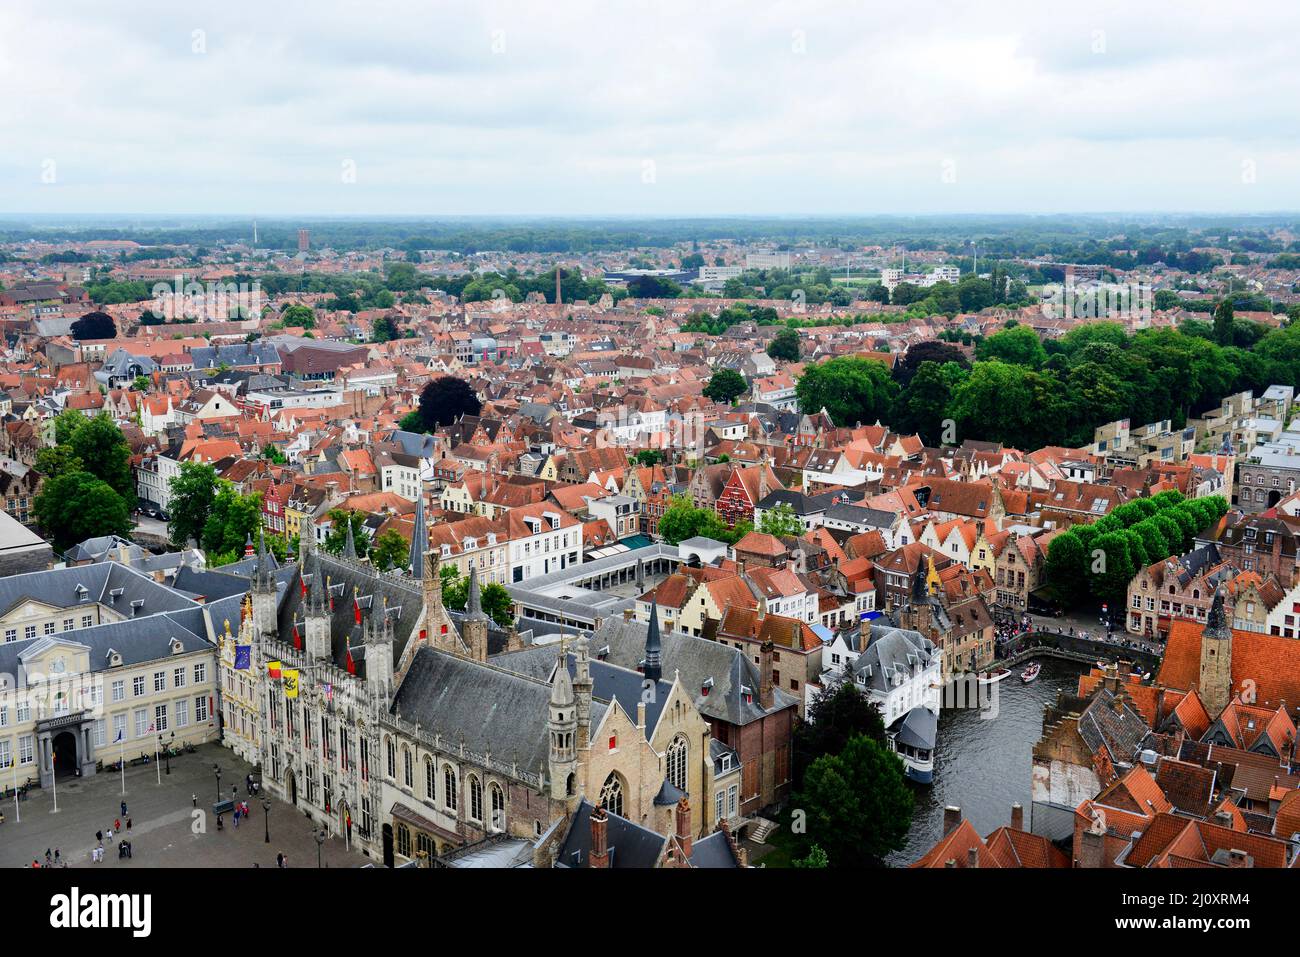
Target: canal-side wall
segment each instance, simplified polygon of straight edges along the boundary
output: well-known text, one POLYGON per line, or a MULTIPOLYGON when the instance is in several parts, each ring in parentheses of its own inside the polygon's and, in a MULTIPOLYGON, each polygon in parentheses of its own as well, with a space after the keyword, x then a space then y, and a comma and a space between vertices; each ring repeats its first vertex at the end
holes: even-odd
POLYGON ((1145 672, 1155 672, 1160 662, 1160 655, 1142 649, 1120 646, 1104 642, 1048 631, 1027 632, 1003 648, 1001 657, 990 665, 990 670, 1016 665, 1034 657, 1044 656, 1081 663, 1094 663, 1098 661, 1127 661, 1138 665, 1145 672))

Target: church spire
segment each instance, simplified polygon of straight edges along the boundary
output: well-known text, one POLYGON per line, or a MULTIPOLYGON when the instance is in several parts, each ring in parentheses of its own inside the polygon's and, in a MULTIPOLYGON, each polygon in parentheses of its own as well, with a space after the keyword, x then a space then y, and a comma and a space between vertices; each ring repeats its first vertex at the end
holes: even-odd
POLYGON ((652 601, 650 612, 650 622, 646 640, 644 666, 644 675, 647 680, 657 682, 662 676, 661 649, 659 618, 657 610, 657 595, 652 601))
POLYGON ((358 558, 353 528, 352 512, 346 512, 344 519, 346 526, 346 536, 343 557, 354 560, 358 558))
POLYGON ((408 564, 411 576, 418 580, 424 578, 425 553, 428 549, 428 532, 425 515, 423 490, 421 481, 421 488, 416 501, 416 509, 408 564))
POLYGON ((481 600, 481 590, 476 567, 471 565, 469 581, 467 591, 467 597, 466 620, 480 620, 488 618, 482 611, 481 600))

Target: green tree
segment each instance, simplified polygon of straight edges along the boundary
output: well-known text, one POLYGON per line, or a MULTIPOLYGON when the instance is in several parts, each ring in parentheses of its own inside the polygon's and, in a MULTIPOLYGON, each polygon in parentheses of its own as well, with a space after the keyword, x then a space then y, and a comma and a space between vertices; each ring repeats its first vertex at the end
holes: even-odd
POLYGON ((850 739, 840 754, 819 756, 808 768, 794 806, 807 812, 805 845, 823 847, 833 866, 844 868, 881 866, 886 855, 901 848, 911 824, 915 801, 904 780, 902 763, 898 756, 870 738, 860 734, 850 739))
POLYGON ((107 414, 101 413, 85 421, 75 429, 68 443, 70 450, 83 464, 85 470, 108 484, 120 495, 129 506, 135 502, 135 493, 130 464, 130 451, 125 438, 119 428, 107 414))
POLYGON ((818 692, 809 704, 807 720, 800 722, 794 732, 795 782, 801 781, 804 771, 811 762, 822 756, 840 754, 853 736, 863 735, 883 745, 886 739, 884 722, 878 706, 873 702, 851 681, 845 681, 818 692))
POLYGON ((70 330, 72 338, 79 341, 88 340, 113 339, 117 334, 115 323, 111 316, 101 311, 93 311, 82 316, 72 323, 70 330))
POLYGON ((69 445, 58 445, 40 448, 36 454, 34 466, 37 472, 47 479, 66 474, 85 471, 81 461, 71 451, 69 445))
POLYGON ((47 479, 33 503, 34 512, 41 529, 57 550, 62 551, 88 538, 108 535, 129 536, 133 528, 127 504, 111 486, 86 471, 75 471, 47 479))
POLYGON ((86 416, 78 410, 72 409, 65 409, 56 415, 53 420, 53 437, 56 445, 64 445, 69 443, 74 432, 87 421, 86 416))
POLYGON ((1077 605, 1083 600, 1087 592, 1087 556, 1083 542, 1078 534, 1071 530, 1057 535, 1050 542, 1044 569, 1045 578, 1055 591, 1062 602, 1069 606, 1077 605))
POLYGON ((813 844, 809 849, 807 856, 793 861, 793 867, 800 869, 818 869, 830 867, 829 859, 825 851, 818 844, 813 844))
POLYGON ((1234 312, 1231 298, 1225 298, 1217 303, 1213 312, 1213 333, 1215 342, 1222 346, 1231 346, 1234 342, 1234 312))
POLYGON ((744 378, 735 370, 728 368, 723 368, 716 371, 711 377, 703 390, 703 396, 718 402, 730 403, 748 391, 749 387, 744 378))
POLYGON ((850 427, 856 423, 872 423, 887 417, 899 389, 884 364, 876 360, 851 357, 837 357, 807 367, 800 378, 796 390, 800 410, 807 414, 814 414, 825 409, 838 427, 850 427))
POLYGON ((797 537, 803 533, 804 529, 801 521, 791 505, 783 502, 778 504, 773 508, 765 510, 758 525, 758 530, 763 533, 779 537, 797 537))
POLYGON ((643 467, 657 465, 665 459, 662 451, 657 449, 643 449, 636 452, 632 458, 634 463, 643 467))
POLYGON ((262 521, 262 497, 260 492, 242 496, 231 482, 219 478, 213 500, 203 527, 202 544, 209 557, 210 564, 225 564, 225 561, 218 561, 211 556, 227 559, 233 555, 236 559, 241 556, 250 538, 256 540, 262 521))
POLYGON ((340 555, 345 551, 348 525, 351 525, 356 554, 359 559, 366 557, 370 545, 369 536, 364 524, 366 515, 355 510, 345 510, 341 508, 334 508, 327 513, 331 526, 324 543, 325 551, 335 555, 340 555))
POLYGON ((984 361, 996 360, 1034 369, 1040 368, 1047 358, 1043 345, 1034 330, 1026 326, 1017 326, 1000 331, 989 337, 976 348, 977 359, 984 361))
POLYGON ((200 542, 217 493, 218 479, 213 466, 192 461, 181 463, 179 473, 170 480, 169 533, 172 544, 183 548, 190 539, 200 542))
POLYGON ((390 528, 377 535, 370 553, 371 562, 378 570, 385 571, 395 568, 403 568, 407 566, 410 553, 410 545, 396 529, 390 528))
POLYGON ((777 334, 768 344, 766 352, 772 359, 796 362, 801 358, 800 336, 795 329, 783 328, 777 334))
POLYGON ((280 321, 287 327, 300 327, 306 329, 314 329, 316 323, 314 310, 306 305, 298 304, 290 304, 283 309, 280 314, 280 321))
POLYGON ((428 383, 422 391, 419 404, 420 415, 426 431, 431 431, 438 425, 449 426, 463 415, 478 415, 481 410, 481 403, 473 389, 467 381, 451 376, 443 376, 428 383))

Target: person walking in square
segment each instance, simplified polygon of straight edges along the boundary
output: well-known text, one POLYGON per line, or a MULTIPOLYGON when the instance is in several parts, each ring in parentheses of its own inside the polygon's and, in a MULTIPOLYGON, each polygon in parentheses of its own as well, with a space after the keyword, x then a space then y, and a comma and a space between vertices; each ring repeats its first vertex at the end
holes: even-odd
POLYGON ((121 816, 127 816, 127 805, 125 801, 122 801, 120 805, 121 816))

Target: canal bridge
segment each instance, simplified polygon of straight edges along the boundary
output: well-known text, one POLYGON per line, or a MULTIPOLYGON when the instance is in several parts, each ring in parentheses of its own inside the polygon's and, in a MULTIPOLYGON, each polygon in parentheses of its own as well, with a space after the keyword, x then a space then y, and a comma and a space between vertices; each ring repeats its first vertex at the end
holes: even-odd
POLYGON ((1139 666, 1144 673, 1156 673, 1162 656, 1150 650, 1045 630, 1034 630, 1021 635, 1002 647, 1000 657, 990 666, 990 670, 1013 666, 1035 657, 1048 657, 1086 664, 1094 664, 1099 661, 1129 661, 1139 666))

